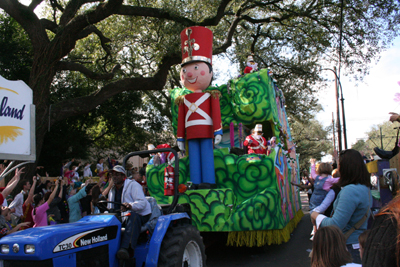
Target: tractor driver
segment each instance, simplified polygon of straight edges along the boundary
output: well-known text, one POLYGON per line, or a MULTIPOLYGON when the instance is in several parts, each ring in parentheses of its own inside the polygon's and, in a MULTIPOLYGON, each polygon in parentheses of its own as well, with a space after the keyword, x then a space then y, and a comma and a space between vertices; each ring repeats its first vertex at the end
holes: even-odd
POLYGON ((150 204, 145 197, 141 185, 134 180, 127 179, 125 169, 119 165, 113 167, 110 173, 114 183, 114 187, 110 190, 108 200, 111 201, 122 203, 122 205, 108 203, 108 208, 115 211, 120 209, 122 212, 123 224, 125 224, 125 232, 122 238, 121 247, 117 253, 117 258, 124 260, 130 258, 128 250, 130 245, 134 252, 141 229, 141 226, 145 224, 149 220, 151 213, 151 209, 150 204), (130 215, 126 214, 130 213, 130 215))

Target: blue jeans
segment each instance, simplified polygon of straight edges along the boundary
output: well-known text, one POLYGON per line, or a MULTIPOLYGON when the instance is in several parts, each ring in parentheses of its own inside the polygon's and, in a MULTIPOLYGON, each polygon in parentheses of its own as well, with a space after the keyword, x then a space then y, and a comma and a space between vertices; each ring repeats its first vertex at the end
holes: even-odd
POLYGON ((352 244, 346 244, 347 249, 350 253, 352 257, 353 261, 353 263, 357 263, 360 264, 362 263, 360 255, 360 253, 359 249, 353 249, 352 244))
POLYGON ((125 232, 122 238, 121 247, 122 248, 124 248, 129 249, 129 243, 134 250, 136 246, 138 238, 140 234, 142 225, 144 225, 149 219, 151 214, 143 216, 140 215, 132 211, 131 210, 131 214, 126 222, 125 227, 125 232))

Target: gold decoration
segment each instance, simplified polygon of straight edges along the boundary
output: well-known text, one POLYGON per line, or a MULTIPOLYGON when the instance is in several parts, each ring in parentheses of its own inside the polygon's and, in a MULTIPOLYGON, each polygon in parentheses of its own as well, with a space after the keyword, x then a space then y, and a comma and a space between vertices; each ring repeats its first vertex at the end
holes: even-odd
POLYGON ((217 90, 210 90, 212 91, 208 91, 214 99, 219 99, 221 96, 221 92, 217 90))
POLYGON ((184 102, 184 95, 180 95, 182 96, 178 96, 175 100, 175 104, 178 105, 178 106, 183 104, 184 102))

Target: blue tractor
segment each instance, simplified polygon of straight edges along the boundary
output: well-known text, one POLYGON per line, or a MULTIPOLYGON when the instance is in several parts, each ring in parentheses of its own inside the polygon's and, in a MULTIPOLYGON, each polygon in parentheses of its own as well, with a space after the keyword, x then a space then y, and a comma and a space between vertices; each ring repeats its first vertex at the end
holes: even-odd
MULTIPOLYGON (((175 186, 174 199, 171 205, 164 205, 160 207, 153 198, 148 198, 152 208, 152 215, 147 224, 142 227, 142 232, 134 252, 134 257, 124 261, 118 260, 116 256, 124 230, 121 219, 117 214, 107 213, 86 216, 77 222, 29 229, 10 234, 0 239, 0 266, 25 267, 66 267, 141 266, 151 267, 160 266, 187 266, 198 267, 205 266, 206 259, 203 241, 198 230, 191 224, 190 209, 189 205, 178 205, 179 160, 176 151, 168 148, 149 151, 133 152, 125 157, 123 162, 124 168, 129 158, 136 155, 161 152, 172 152, 177 160, 175 164, 175 186)), ((107 201, 100 202, 100 206, 109 202, 107 201)))

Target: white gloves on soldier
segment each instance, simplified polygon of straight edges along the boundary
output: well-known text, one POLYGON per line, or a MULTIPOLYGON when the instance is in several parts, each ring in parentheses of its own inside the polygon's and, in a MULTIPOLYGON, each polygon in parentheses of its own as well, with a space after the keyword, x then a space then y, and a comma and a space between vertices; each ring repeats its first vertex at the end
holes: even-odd
POLYGON ((215 137, 214 144, 216 145, 220 143, 222 139, 222 135, 216 135, 215 137))
MULTIPOLYGON (((181 151, 185 151, 186 150, 185 146, 185 142, 183 141, 177 141, 178 146, 181 151)), ((214 144, 216 145, 220 143, 222 139, 222 135, 216 135, 214 140, 214 144)))
POLYGON ((181 151, 185 151, 186 150, 185 147, 185 142, 181 141, 177 141, 178 146, 181 151))

